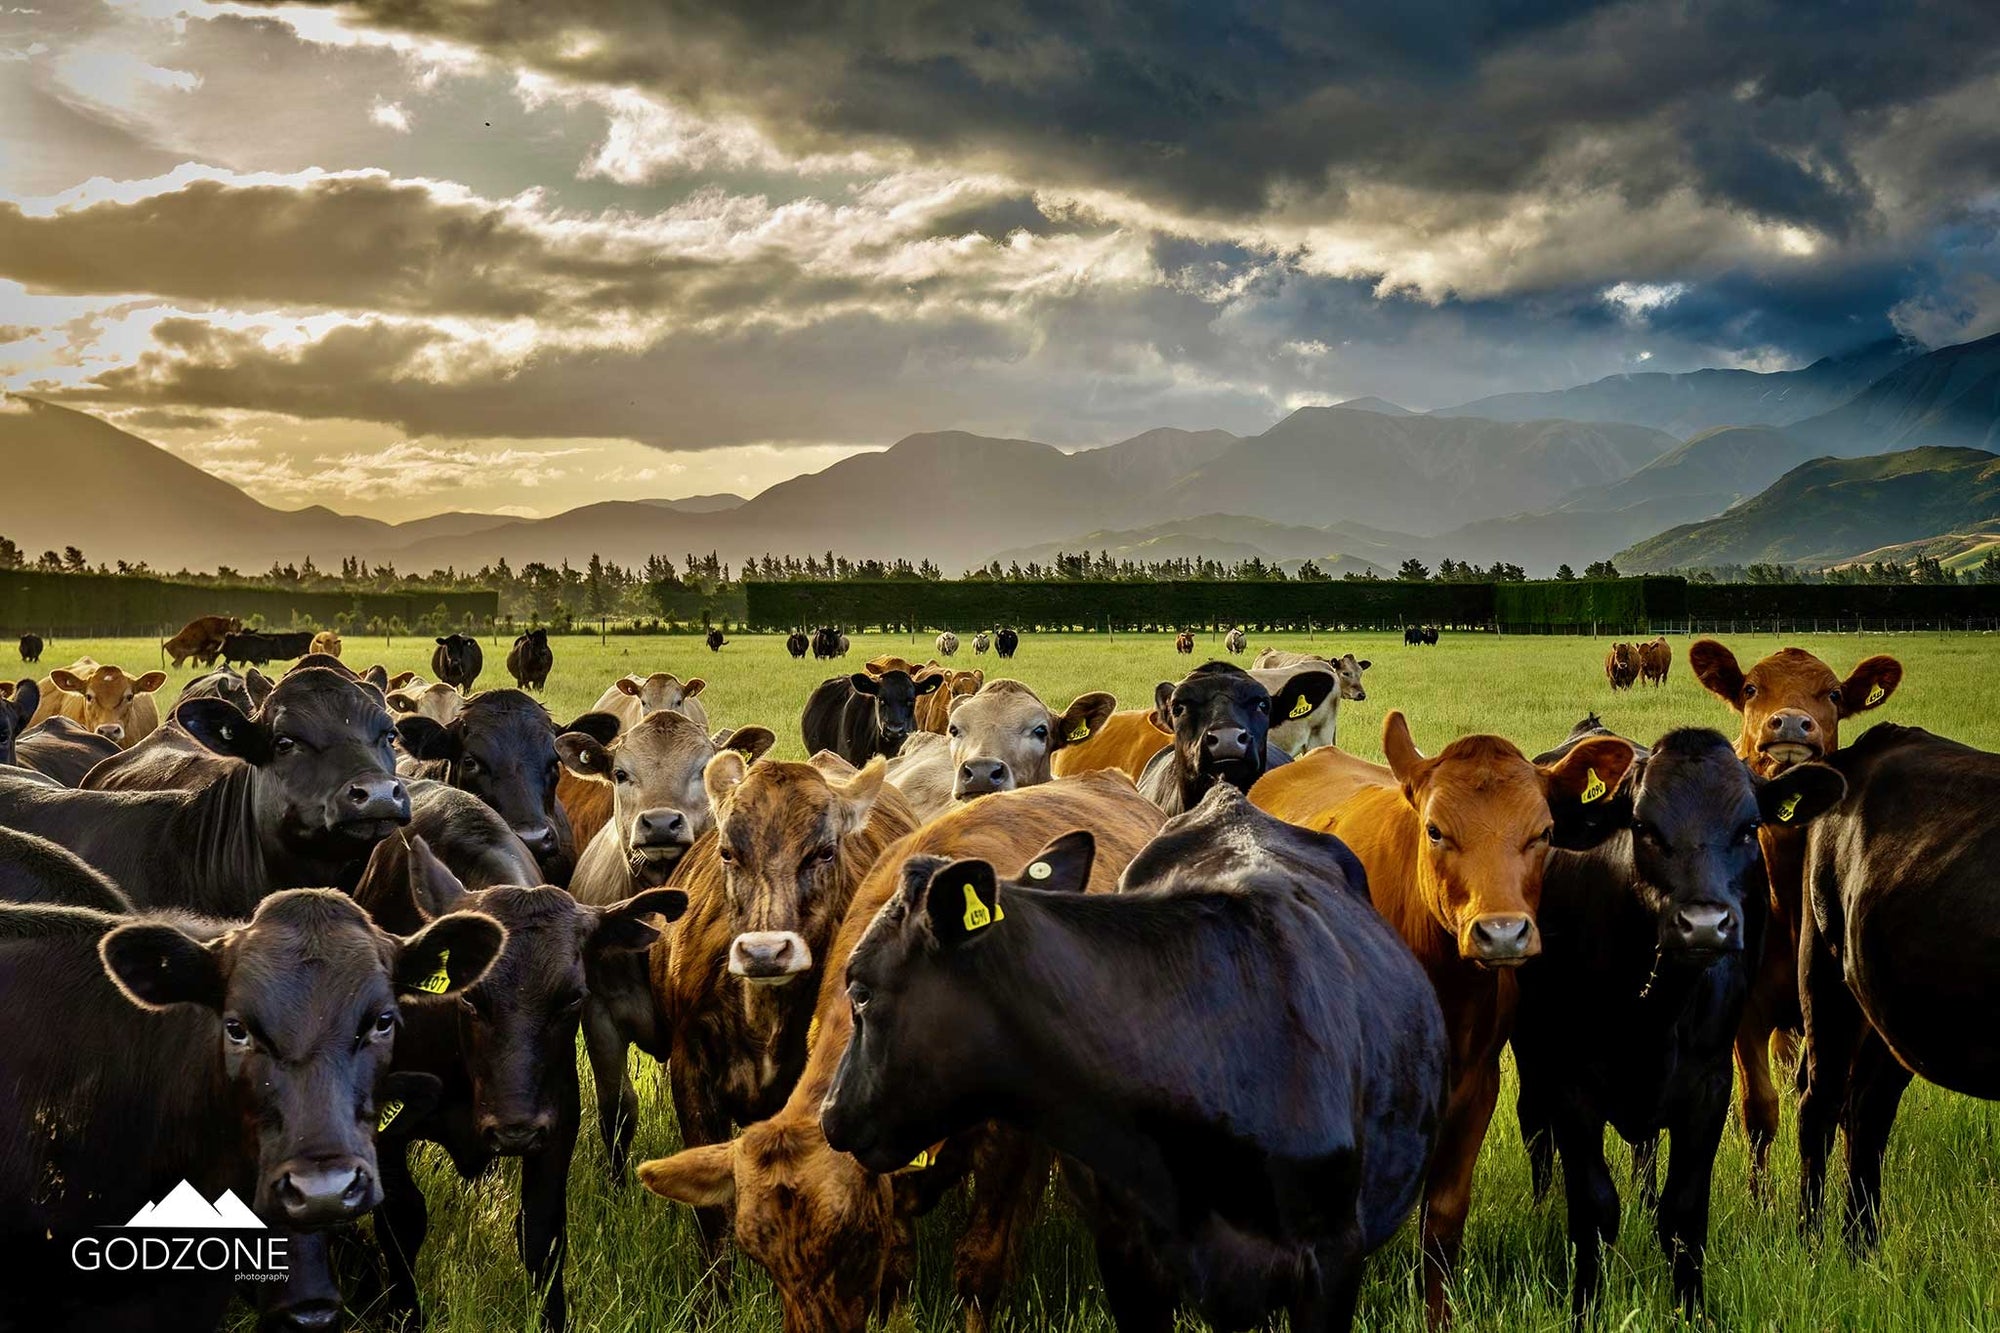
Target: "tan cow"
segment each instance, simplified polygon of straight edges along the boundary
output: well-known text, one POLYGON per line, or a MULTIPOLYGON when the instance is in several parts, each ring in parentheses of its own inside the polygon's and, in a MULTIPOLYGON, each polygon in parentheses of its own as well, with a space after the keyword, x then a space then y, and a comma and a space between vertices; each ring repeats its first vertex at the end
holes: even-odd
POLYGON ((464 709, 465 699, 455 687, 441 682, 426 683, 413 677, 398 685, 399 677, 389 680, 390 688, 385 695, 386 706, 395 718, 425 717, 445 727, 464 709))
POLYGON ((942 675, 945 683, 933 692, 921 695, 916 699, 915 712, 917 725, 920 731, 942 735, 947 731, 952 707, 956 701, 977 693, 985 683, 985 673, 982 669, 963 670, 941 667, 936 669, 924 668, 924 673, 942 675))
POLYGON ((40 682, 41 698, 30 726, 54 716, 68 717, 93 732, 114 724, 121 729, 117 739, 121 749, 128 749, 160 726, 160 718, 154 692, 167 682, 166 672, 151 671, 135 678, 117 666, 101 665, 84 656, 66 668, 57 669, 40 682))
POLYGON ((706 730, 711 724, 704 706, 697 698, 706 687, 706 680, 696 677, 683 681, 673 673, 655 672, 647 676, 627 675, 614 682, 598 699, 591 710, 613 714, 620 719, 622 727, 629 728, 643 717, 654 712, 668 710, 679 712, 706 730))
POLYGON ((339 659, 344 644, 340 632, 328 630, 317 633, 311 641, 309 652, 313 654, 325 654, 339 659))
POLYGON ((889 781, 898 787, 922 819, 931 819, 962 800, 1050 781, 1052 758, 1067 746, 1084 743, 1111 718, 1117 704, 1113 695, 1096 691, 1079 696, 1061 714, 1053 713, 1030 687, 1016 680, 999 678, 969 697, 957 699, 950 711, 947 734, 936 738, 925 732, 909 737, 889 766, 889 781))

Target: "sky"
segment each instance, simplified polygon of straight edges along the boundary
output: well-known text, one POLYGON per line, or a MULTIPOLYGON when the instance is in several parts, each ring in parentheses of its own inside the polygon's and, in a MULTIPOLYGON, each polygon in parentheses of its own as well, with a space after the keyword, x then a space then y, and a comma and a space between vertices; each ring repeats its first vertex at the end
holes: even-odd
POLYGON ((1086 447, 1161 425, 1257 432, 1298 407, 1375 394, 1418 410, 1633 371, 1791 367, 1891 336, 1934 347, 2000 330, 2000 4, 1973 2, 1407 0, 1403 3, 798 0, 385 0, 207 4, 203 0, 0 0, 0 387, 96 412, 283 508, 315 503, 397 521, 452 508, 547 514, 598 499, 755 490, 916 431, 953 428, 1086 447))

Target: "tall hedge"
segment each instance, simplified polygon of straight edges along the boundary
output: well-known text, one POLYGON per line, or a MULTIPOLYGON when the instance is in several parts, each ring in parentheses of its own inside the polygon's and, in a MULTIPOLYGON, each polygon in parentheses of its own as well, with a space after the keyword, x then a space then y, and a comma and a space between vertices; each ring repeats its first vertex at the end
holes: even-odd
POLYGON ((86 573, 62 574, 10 569, 0 573, 0 626, 9 634, 28 632, 66 636, 89 634, 169 634, 199 615, 262 616, 271 627, 288 627, 296 616, 320 627, 332 627, 339 613, 353 612, 358 623, 399 618, 410 626, 442 605, 454 627, 469 613, 482 625, 499 614, 498 592, 490 590, 458 591, 364 592, 308 591, 266 587, 181 583, 149 576, 86 573))
POLYGON ((1495 618, 1504 632, 1639 632, 1655 622, 1686 619, 1686 581, 1678 578, 1628 578, 1498 584, 1495 588, 1495 618))

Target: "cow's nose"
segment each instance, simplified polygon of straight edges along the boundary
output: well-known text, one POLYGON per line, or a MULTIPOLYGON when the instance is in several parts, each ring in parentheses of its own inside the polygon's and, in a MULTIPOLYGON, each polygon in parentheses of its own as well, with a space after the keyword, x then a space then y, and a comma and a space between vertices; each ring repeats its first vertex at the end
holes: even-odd
POLYGON ((1533 917, 1520 913, 1492 913, 1475 918, 1468 932, 1466 950, 1475 961, 1499 965, 1507 965, 1521 962, 1540 951, 1539 935, 1533 917))
POLYGON ((1204 756, 1216 760, 1235 760, 1247 757, 1249 750, 1249 735, 1246 729, 1232 726, 1212 727, 1204 733, 1202 743, 1204 756))
POLYGON ((972 760, 960 766, 954 794, 959 799, 1006 790, 1012 786, 1009 766, 1002 760, 972 760))
POLYGON ((349 784, 345 792, 345 817, 354 820, 389 820, 407 824, 411 814, 410 802, 406 787, 398 778, 384 776, 358 779, 349 784))
POLYGON ((1698 952, 1733 951, 1742 948, 1741 929, 1736 913, 1728 907, 1720 904, 1691 904, 1674 909, 1666 922, 1664 943, 1673 948, 1698 952))
POLYGON ((681 811, 661 808, 642 811, 637 815, 634 823, 633 844, 639 847, 670 846, 688 844, 691 840, 687 820, 681 811))
POLYGON ((303 1163, 285 1170, 275 1193, 289 1223, 304 1228, 317 1228, 347 1221, 373 1208, 380 1200, 369 1170, 353 1158, 342 1157, 323 1162, 303 1163))
POLYGON ((481 1140, 488 1150, 498 1155, 524 1155, 536 1152, 546 1145, 553 1129, 554 1117, 547 1111, 524 1120, 503 1120, 497 1117, 481 1116, 478 1127, 481 1140))
POLYGON ((811 950, 799 933, 788 931, 744 932, 736 936, 729 951, 729 972, 751 981, 766 984, 782 984, 811 966, 811 950))
POLYGON ((1801 712, 1787 710, 1773 714, 1767 721, 1766 725, 1768 730, 1781 737, 1791 736, 1808 737, 1816 730, 1812 717, 1801 712))
POLYGON ((545 856, 554 853, 557 849, 557 835, 552 825, 544 823, 515 829, 517 836, 538 856, 545 856))
POLYGON ((269 1314, 259 1321, 258 1328, 283 1330, 287 1333, 329 1333, 340 1326, 341 1310, 338 1301, 320 1300, 286 1308, 269 1314))
POLYGON ((1368 698, 1365 689, 1356 686, 1349 697, 1351 701, 1364 701, 1368 698))

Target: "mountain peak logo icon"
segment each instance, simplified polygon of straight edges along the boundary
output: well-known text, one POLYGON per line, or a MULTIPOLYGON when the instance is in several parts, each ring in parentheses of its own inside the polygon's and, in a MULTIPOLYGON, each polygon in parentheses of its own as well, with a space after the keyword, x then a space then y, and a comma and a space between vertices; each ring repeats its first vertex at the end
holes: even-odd
POLYGON ((231 1190, 225 1189, 211 1205, 188 1181, 184 1180, 160 1201, 146 1204, 124 1225, 124 1229, 167 1230, 263 1230, 267 1227, 231 1190))

